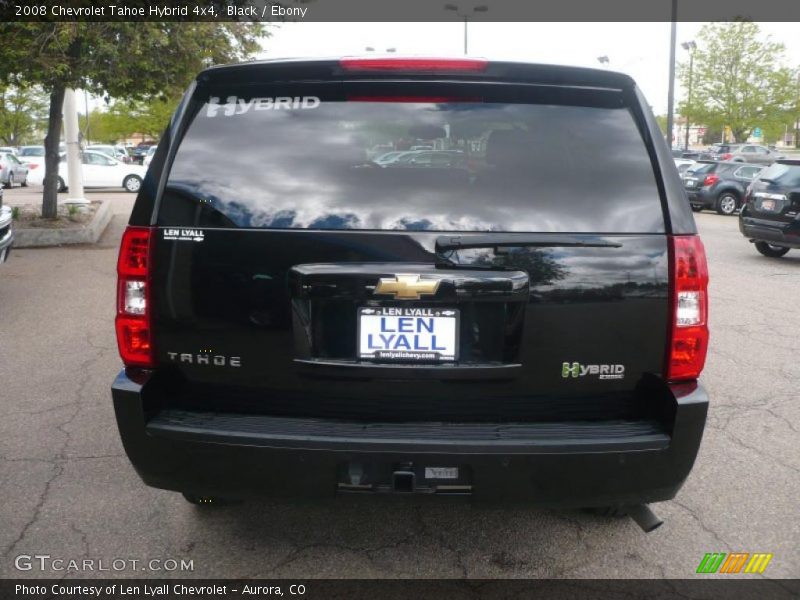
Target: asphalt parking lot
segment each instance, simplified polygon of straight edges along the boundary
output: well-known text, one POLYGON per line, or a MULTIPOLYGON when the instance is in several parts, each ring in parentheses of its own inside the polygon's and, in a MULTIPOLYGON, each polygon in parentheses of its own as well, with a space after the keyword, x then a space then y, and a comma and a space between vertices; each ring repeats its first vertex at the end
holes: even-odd
MULTIPOLYGON (((709 257, 711 276, 711 348, 703 380, 713 400, 706 433, 695 468, 676 500, 653 506, 666 525, 646 536, 631 520, 605 520, 574 511, 475 508, 468 505, 407 502, 349 502, 343 498, 328 506, 303 506, 258 502, 210 510, 190 506, 177 494, 145 488, 126 459, 115 427, 109 387, 120 366, 113 330, 116 251, 134 195, 103 192, 114 199, 116 216, 97 246, 16 250, 0 269, 0 481, 4 501, 0 505, 0 577, 152 576, 231 577, 555 577, 690 578, 706 552, 770 552, 774 556, 765 573, 767 577, 800 577, 800 526, 797 509, 800 492, 800 394, 797 390, 797 339, 800 326, 800 250, 776 260, 762 257, 739 235, 736 218, 704 213, 696 215, 709 257), (141 572, 141 565, 116 572, 17 571, 15 557, 36 554, 69 560, 160 559, 192 560, 193 571, 141 572)), ((24 192, 16 189, 5 192, 10 204, 24 192)))

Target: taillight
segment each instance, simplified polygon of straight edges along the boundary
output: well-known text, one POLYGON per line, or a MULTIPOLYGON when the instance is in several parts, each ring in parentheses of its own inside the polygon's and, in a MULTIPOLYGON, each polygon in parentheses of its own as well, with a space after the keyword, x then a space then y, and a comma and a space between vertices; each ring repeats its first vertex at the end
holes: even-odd
POLYGON ((667 359, 666 378, 670 381, 683 381, 696 379, 703 370, 707 352, 709 336, 707 321, 708 311, 708 273, 705 252, 702 242, 698 236, 669 236, 671 323, 671 327, 667 359))
POLYGON ((719 181, 720 180, 719 176, 715 175, 710 175, 706 176, 703 182, 703 186, 709 186, 713 185, 719 181))
POLYGON ((116 329, 119 352, 124 364, 131 367, 144 367, 151 368, 155 366, 152 338, 150 294, 150 278, 152 263, 151 229, 146 227, 135 227, 129 226, 124 233, 122 238, 117 268, 118 277, 116 329))
POLYGON ((485 70, 488 64, 487 60, 483 59, 457 58, 444 59, 436 58, 342 58, 339 63, 342 69, 348 71, 403 71, 426 72, 455 71, 480 72, 485 70))
POLYGON ((724 153, 726 154, 721 155, 721 160, 726 161, 732 158, 732 154, 730 153, 724 153))

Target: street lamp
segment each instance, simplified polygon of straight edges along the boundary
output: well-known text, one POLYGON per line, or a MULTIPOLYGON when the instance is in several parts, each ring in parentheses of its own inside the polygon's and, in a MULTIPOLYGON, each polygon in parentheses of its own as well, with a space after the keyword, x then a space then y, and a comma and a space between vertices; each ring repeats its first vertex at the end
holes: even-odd
POLYGON ((468 54, 468 18, 471 13, 484 13, 489 11, 489 7, 485 5, 474 6, 471 12, 469 11, 462 12, 458 5, 449 3, 444 5, 444 10, 454 12, 459 16, 463 17, 464 23, 464 55, 468 54))
POLYGON ((602 55, 604 56, 599 56, 598 55, 597 60, 600 64, 604 64, 606 65, 610 64, 610 60, 608 56, 606 55, 602 55))
POLYGON ((694 53, 697 47, 696 43, 693 41, 683 42, 681 45, 683 49, 688 51, 690 56, 688 89, 687 102, 687 107, 684 115, 686 119, 685 134, 685 142, 684 146, 686 150, 688 150, 689 144, 689 129, 690 125, 689 114, 689 108, 691 105, 692 85, 693 77, 693 65, 694 53))
POLYGON ((666 135, 669 148, 673 147, 674 90, 675 64, 676 27, 677 19, 677 0, 672 0, 671 7, 670 47, 669 54, 669 71, 668 92, 667 115, 667 133, 666 135))

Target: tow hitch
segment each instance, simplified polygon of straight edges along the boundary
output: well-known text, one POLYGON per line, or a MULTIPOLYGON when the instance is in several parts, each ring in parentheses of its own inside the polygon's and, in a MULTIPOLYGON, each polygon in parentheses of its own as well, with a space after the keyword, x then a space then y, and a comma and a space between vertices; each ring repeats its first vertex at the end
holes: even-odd
POLYGON ((467 466, 438 466, 416 465, 410 462, 385 463, 379 462, 375 463, 354 461, 340 465, 337 490, 342 493, 413 494, 428 495, 446 495, 467 496, 472 494, 471 469, 467 466))

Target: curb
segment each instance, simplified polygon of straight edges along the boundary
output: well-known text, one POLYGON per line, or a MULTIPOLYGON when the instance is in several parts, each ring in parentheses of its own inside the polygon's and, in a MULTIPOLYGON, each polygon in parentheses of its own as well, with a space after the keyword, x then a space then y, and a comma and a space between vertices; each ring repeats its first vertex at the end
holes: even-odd
POLYGON ((23 248, 57 246, 69 244, 95 244, 105 230, 112 217, 111 200, 103 200, 100 206, 89 223, 80 229, 71 229, 65 230, 40 228, 14 229, 14 248, 23 248))

